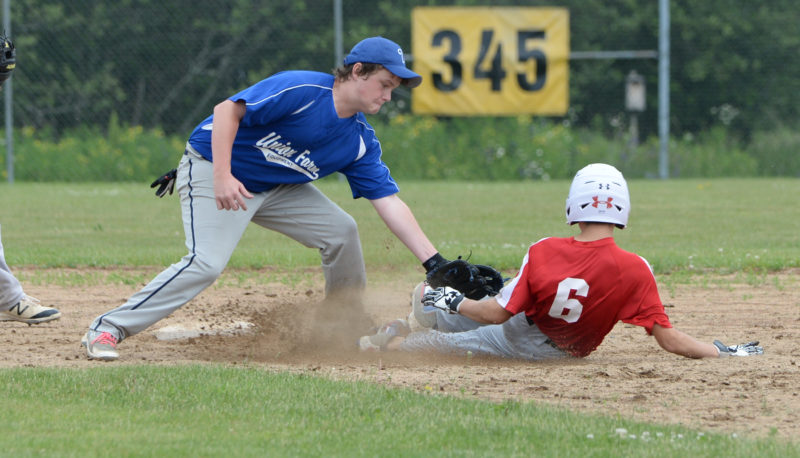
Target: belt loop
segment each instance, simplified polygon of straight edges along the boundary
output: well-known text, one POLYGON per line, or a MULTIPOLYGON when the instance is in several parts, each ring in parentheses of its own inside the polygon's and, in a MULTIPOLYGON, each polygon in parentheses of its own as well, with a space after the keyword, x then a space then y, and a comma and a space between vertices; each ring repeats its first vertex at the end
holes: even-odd
POLYGON ((187 155, 195 157, 199 159, 205 160, 205 158, 195 149, 187 142, 185 148, 184 155, 187 155))

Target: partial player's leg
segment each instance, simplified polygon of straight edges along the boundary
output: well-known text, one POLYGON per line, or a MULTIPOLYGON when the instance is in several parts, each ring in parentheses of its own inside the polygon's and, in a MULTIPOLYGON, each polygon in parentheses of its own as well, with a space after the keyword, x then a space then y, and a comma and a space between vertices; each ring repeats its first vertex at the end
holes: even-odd
POLYGON ((0 240, 0 310, 7 310, 14 305, 20 302, 24 295, 23 290, 19 282, 11 272, 9 267, 6 263, 4 256, 4 252, 1 238, 0 240))
POLYGON ((326 294, 336 294, 343 290, 361 291, 366 286, 366 275, 357 224, 353 218, 310 183, 305 184, 283 185, 270 191, 260 208, 253 217, 253 222, 281 233, 308 247, 318 249, 321 255, 323 272, 326 280, 326 294))
POLYGON ((38 299, 26 295, 17 278, 11 273, 10 269, 5 260, 2 242, 0 239, 0 321, 18 321, 30 324, 38 324, 58 319, 61 315, 60 311, 54 308, 41 305, 38 299))
POLYGON ((528 325, 523 313, 514 316, 502 325, 489 325, 463 332, 446 333, 432 330, 412 333, 396 345, 389 344, 389 348, 405 351, 433 351, 450 354, 472 354, 531 360, 562 358, 568 356, 565 352, 553 346, 550 342, 549 338, 540 332, 537 327, 528 325))
POLYGON ((267 197, 252 219, 254 223, 281 233, 308 247, 317 249, 320 253, 322 270, 325 278, 325 300, 318 307, 312 319, 317 327, 314 336, 318 343, 329 347, 333 345, 351 346, 353 341, 374 326, 374 322, 364 309, 362 297, 366 282, 366 274, 358 229, 355 220, 314 186, 308 184, 281 185, 267 193, 267 197))
POLYGON ((179 261, 163 271, 141 290, 130 297, 125 304, 96 318, 91 325, 89 333, 84 338, 90 358, 105 359, 116 359, 116 343, 140 332, 167 316, 193 298, 216 280, 224 269, 256 209, 264 198, 263 193, 257 194, 248 204, 248 210, 229 211, 217 210, 213 187, 213 168, 211 163, 189 152, 180 162, 176 183, 180 194, 184 228, 188 253, 179 261), (92 345, 96 341, 97 350, 92 345))
POLYGON ((447 313, 439 308, 423 305, 423 299, 425 292, 431 289, 429 285, 425 282, 420 282, 416 286, 411 295, 411 311, 407 318, 407 321, 412 331, 428 329, 433 329, 443 332, 460 332, 475 329, 483 325, 473 320, 461 315, 447 313))
POLYGON ((461 315, 449 314, 438 308, 424 305, 423 300, 426 291, 430 291, 430 286, 424 281, 417 284, 411 294, 411 310, 406 319, 397 319, 383 325, 376 332, 361 337, 358 341, 359 348, 364 351, 375 351, 401 349, 403 338, 411 333, 424 332, 435 330, 445 333, 460 332, 477 329, 483 325, 461 315))

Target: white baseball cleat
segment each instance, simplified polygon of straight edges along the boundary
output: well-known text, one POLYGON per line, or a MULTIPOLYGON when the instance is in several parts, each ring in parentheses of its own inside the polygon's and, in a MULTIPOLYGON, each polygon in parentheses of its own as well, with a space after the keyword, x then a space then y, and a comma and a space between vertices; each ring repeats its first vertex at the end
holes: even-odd
POLYGON ((97 359, 105 361, 112 361, 119 358, 119 354, 116 348, 118 339, 110 333, 106 332, 88 331, 81 340, 81 345, 87 348, 87 355, 89 359, 97 359))
POLYGON ((371 351, 375 352, 385 350, 389 342, 394 338, 400 336, 407 336, 411 331, 408 322, 403 319, 396 319, 380 327, 376 334, 367 336, 362 336, 357 343, 361 351, 371 351))
POLYGON ((0 311, 0 321, 18 321, 30 324, 37 324, 58 319, 61 315, 60 311, 51 307, 42 306, 39 300, 33 297, 26 295, 16 304, 6 311, 0 311))

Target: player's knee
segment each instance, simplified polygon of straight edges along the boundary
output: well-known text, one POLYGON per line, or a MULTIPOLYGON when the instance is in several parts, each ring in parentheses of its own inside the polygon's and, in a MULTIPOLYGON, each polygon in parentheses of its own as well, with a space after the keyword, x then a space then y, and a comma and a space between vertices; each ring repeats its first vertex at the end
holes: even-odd
POLYGON ((407 318, 412 331, 417 331, 427 329, 435 329, 437 325, 437 319, 435 310, 424 306, 422 302, 425 291, 429 286, 424 282, 420 282, 415 288, 411 295, 411 311, 407 318))
POLYGON ((207 281, 213 282, 221 275, 227 263, 214 262, 201 257, 196 257, 194 264, 194 269, 197 274, 207 281))
POLYGON ((335 222, 333 226, 335 229, 330 237, 327 241, 327 245, 324 249, 328 252, 335 252, 355 246, 360 247, 360 240, 358 232, 358 227, 356 222, 349 214, 342 214, 335 222))
POLYGON ((349 241, 354 240, 358 240, 358 227, 356 222, 354 218, 349 214, 343 213, 338 219, 336 223, 337 233, 341 239, 349 241))

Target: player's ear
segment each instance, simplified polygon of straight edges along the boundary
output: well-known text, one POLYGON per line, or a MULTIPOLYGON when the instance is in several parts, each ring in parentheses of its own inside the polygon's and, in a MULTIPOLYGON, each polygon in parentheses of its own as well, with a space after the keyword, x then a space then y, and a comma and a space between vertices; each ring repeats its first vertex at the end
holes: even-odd
POLYGON ((357 62, 355 63, 354 63, 351 69, 351 77, 354 79, 360 78, 359 77, 363 71, 363 65, 361 62, 357 62))

